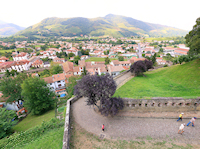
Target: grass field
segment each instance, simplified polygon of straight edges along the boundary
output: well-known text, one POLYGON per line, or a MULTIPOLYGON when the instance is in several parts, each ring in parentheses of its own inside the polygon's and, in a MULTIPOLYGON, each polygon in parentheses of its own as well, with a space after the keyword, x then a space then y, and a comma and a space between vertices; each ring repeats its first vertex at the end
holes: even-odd
MULTIPOLYGON (((90 58, 84 61, 88 62, 93 61, 99 62, 104 61, 105 61, 105 58, 96 57, 92 57, 90 58)), ((110 58, 110 60, 117 60, 117 58, 110 58)))
POLYGON ((34 140, 24 146, 15 147, 15 149, 61 149, 63 144, 62 140, 63 140, 64 129, 63 127, 59 127, 61 128, 54 129, 50 131, 47 132, 41 136, 34 140))
POLYGON ((39 116, 32 115, 30 114, 24 119, 15 126, 14 127, 13 129, 18 132, 28 130, 28 129, 38 125, 42 124, 43 121, 49 121, 50 119, 55 117, 55 110, 51 110, 44 114, 39 116))
POLYGON ((148 72, 144 74, 148 77, 135 77, 133 78, 118 89, 114 95, 115 96, 125 97, 132 98, 140 99, 141 98, 160 97, 176 97, 191 98, 195 98, 200 96, 200 59, 184 64, 180 65, 175 65, 170 67, 162 68, 148 72))
POLYGON ((167 136, 161 140, 159 140, 151 138, 151 136, 147 136, 143 138, 138 138, 135 140, 130 140, 130 141, 114 139, 110 140, 111 139, 100 139, 100 137, 91 133, 88 132, 79 126, 77 123, 73 122, 72 125, 72 131, 70 141, 70 148, 75 149, 185 149, 200 148, 200 145, 195 145, 185 144, 184 142, 180 143, 176 142, 176 140, 169 139, 167 136))
POLYGON ((9 49, 11 50, 0 50, 0 53, 11 52, 15 50, 13 49, 9 49))

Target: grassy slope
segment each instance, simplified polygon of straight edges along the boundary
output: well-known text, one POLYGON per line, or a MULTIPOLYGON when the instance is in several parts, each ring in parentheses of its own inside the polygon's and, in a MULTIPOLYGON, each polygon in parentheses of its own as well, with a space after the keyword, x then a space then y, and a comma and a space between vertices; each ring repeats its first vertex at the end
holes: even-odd
POLYGON ((22 147, 21 146, 19 147, 14 148, 16 149, 40 149, 44 148, 49 149, 61 149, 63 144, 62 140, 63 138, 64 129, 63 127, 59 127, 61 128, 54 129, 45 133, 45 134, 41 136, 34 140, 22 147))
POLYGON ((116 91, 115 96, 118 96, 132 98, 140 98, 161 97, 175 97, 194 98, 200 96, 200 64, 200 59, 181 65, 178 65, 172 66, 168 68, 164 68, 145 73, 146 77, 135 77, 133 78, 116 91))
POLYGON ((55 110, 51 110, 44 114, 39 116, 32 115, 30 114, 24 119, 20 122, 14 127, 14 130, 18 132, 23 131, 29 130, 28 129, 38 125, 42 124, 43 121, 49 121, 50 119, 55 117, 55 110))

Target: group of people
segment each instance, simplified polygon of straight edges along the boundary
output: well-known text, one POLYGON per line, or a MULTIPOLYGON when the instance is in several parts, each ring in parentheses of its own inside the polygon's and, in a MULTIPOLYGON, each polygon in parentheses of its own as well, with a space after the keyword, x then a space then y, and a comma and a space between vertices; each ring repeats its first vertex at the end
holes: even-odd
MULTIPOLYGON (((181 134, 185 131, 183 130, 185 126, 185 123, 184 123, 182 124, 181 124, 179 128, 178 133, 181 131, 181 134)), ((191 125, 190 124, 191 122, 193 127, 194 127, 194 123, 196 119, 196 117, 194 117, 188 122, 187 126, 191 125)), ((182 122, 183 116, 184 112, 183 114, 182 112, 179 116, 178 121, 177 119, 177 123, 180 119, 182 122)), ((102 132, 104 132, 104 123, 102 126, 102 132)))
MULTIPOLYGON (((185 131, 183 130, 185 126, 185 123, 184 123, 182 124, 181 124, 179 128, 178 133, 181 131, 181 134, 185 131)), ((187 126, 191 125, 190 124, 191 122, 193 127, 194 127, 194 123, 196 119, 196 117, 194 117, 188 122, 187 126)), ((177 119, 177 123, 180 119, 182 122, 183 114, 185 113, 181 113, 179 116, 178 121, 177 119)))

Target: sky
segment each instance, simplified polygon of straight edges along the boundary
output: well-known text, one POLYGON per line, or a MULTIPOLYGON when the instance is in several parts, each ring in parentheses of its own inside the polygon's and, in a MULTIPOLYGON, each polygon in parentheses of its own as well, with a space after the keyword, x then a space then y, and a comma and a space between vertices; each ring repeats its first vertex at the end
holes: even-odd
POLYGON ((200 16, 200 10, 199 8, 200 4, 200 0, 137 0, 1 0, 0 11, 0 20, 9 23, 13 23, 20 26, 24 27, 28 27, 38 23, 44 19, 50 17, 68 18, 77 17, 93 18, 106 16, 107 14, 111 14, 120 15, 133 18, 145 22, 169 26, 190 31, 196 23, 196 19, 200 16))

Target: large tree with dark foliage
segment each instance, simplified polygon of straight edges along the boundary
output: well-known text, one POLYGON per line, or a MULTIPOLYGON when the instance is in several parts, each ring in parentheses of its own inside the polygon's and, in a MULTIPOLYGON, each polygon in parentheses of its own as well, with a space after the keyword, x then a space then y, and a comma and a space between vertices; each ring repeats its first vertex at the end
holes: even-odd
POLYGON ((101 76, 97 75, 87 75, 82 78, 77 84, 75 87, 74 94, 79 97, 83 96, 86 97, 87 97, 87 105, 96 105, 101 113, 105 115, 115 115, 119 110, 123 108, 123 102, 121 99, 115 98, 111 98, 114 94, 116 90, 117 86, 114 80, 113 81, 113 77, 108 74, 101 76))
POLYGON ((138 61, 134 63, 130 66, 130 69, 131 73, 132 73, 136 76, 145 75, 143 73, 147 71, 149 71, 147 70, 153 68, 153 62, 148 60, 143 61, 139 60, 141 61, 138 61))
POLYGON ((119 110, 122 110, 124 106, 124 104, 122 98, 118 97, 119 98, 115 97, 112 97, 114 98, 109 98, 105 100, 104 99, 104 104, 100 110, 101 114, 106 116, 111 115, 113 116, 117 114, 119 110))
POLYGON ((197 55, 200 53, 200 16, 198 19, 197 17, 196 23, 193 27, 193 28, 185 37, 187 45, 190 47, 189 54, 190 56, 197 55))

